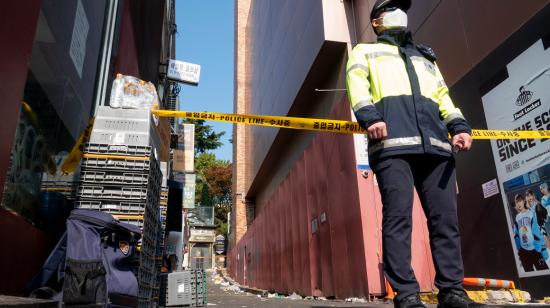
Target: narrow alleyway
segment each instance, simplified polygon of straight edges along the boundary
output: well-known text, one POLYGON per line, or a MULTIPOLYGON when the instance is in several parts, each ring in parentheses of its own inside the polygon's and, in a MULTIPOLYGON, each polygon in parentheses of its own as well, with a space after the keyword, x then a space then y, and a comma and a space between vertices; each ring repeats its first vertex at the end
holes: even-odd
MULTIPOLYGON (((208 306, 215 306, 227 308, 250 308, 255 307, 278 308, 328 308, 332 307, 349 308, 359 307, 364 308, 391 308, 394 304, 378 303, 367 303, 324 300, 315 300, 301 299, 293 300, 283 296, 268 298, 246 292, 233 285, 229 284, 220 276, 210 272, 207 279, 208 295, 208 306)), ((550 305, 536 304, 515 304, 501 305, 493 304, 487 306, 489 307, 550 307, 550 305)), ((433 308, 438 307, 435 305, 428 305, 429 308, 433 308)))
MULTIPOLYGON (((317 300, 292 300, 285 298, 267 298, 244 292, 236 292, 221 284, 215 284, 212 278, 212 274, 209 274, 207 281, 208 289, 208 306, 217 306, 227 308, 247 308, 256 307, 279 308, 284 308, 288 307, 297 308, 318 308, 341 307, 374 307, 378 308, 393 307, 393 305, 385 304, 374 304, 356 303, 341 301, 317 300)), ((231 289, 236 289, 234 286, 231 289)))

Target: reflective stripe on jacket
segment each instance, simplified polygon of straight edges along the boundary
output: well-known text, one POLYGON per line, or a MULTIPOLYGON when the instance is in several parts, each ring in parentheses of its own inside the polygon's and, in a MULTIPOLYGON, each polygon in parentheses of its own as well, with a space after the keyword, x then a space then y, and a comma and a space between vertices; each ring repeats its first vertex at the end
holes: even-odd
POLYGON ((448 137, 448 132, 452 135, 463 132, 472 132, 460 110, 454 106, 447 87, 436 63, 431 61, 418 49, 413 45, 410 33, 385 31, 380 37, 377 44, 359 44, 353 50, 348 61, 346 79, 349 101, 359 123, 366 128, 375 123, 385 121, 389 137, 382 141, 375 141, 369 144, 369 156, 373 159, 402 154, 428 153, 449 156, 452 150, 448 137))

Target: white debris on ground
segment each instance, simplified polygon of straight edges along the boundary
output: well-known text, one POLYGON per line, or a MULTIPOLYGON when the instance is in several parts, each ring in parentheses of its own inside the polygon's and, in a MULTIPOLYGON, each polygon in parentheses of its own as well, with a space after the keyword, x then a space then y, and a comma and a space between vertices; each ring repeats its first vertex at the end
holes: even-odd
MULTIPOLYGON (((531 297, 529 293, 521 291, 512 292, 508 291, 490 291, 486 291, 486 298, 489 302, 497 304, 514 304, 520 306, 524 303, 531 303, 531 297)), ((238 294, 245 294, 253 297, 254 295, 243 290, 248 290, 247 288, 241 289, 241 286, 230 278, 225 278, 217 272, 212 272, 211 277, 213 283, 220 286, 221 289, 226 292, 232 292, 238 294)), ((315 300, 320 301, 327 301, 325 297, 302 296, 294 292, 288 296, 277 293, 265 293, 261 295, 259 293, 256 297, 260 298, 264 301, 271 299, 285 299, 294 301, 299 300, 311 301, 315 300)), ((345 302, 358 303, 365 304, 370 302, 363 298, 353 297, 345 298, 345 302)))
POLYGON ((292 300, 302 300, 302 296, 299 295, 295 293, 292 293, 290 296, 286 297, 287 299, 292 300))
POLYGON ((232 284, 228 281, 227 281, 217 272, 213 272, 211 276, 212 282, 217 285, 219 285, 222 290, 226 292, 243 293, 245 291, 241 290, 240 286, 236 284, 232 284))
POLYGON ((359 303, 368 303, 368 301, 367 300, 362 298, 353 297, 351 298, 346 298, 345 300, 346 302, 359 303))
POLYGON ((228 291, 236 293, 243 293, 245 292, 241 290, 239 286, 235 285, 231 285, 227 287, 222 287, 223 292, 224 291, 228 291))
POLYGON ((528 292, 521 291, 499 290, 497 291, 489 290, 485 292, 489 303, 496 304, 514 304, 531 303, 531 297, 528 292))
POLYGON ((227 286, 230 284, 224 285, 224 282, 225 284, 223 277, 216 272, 213 272, 211 278, 214 284, 219 285, 227 286))
MULTIPOLYGON (((226 278, 221 275, 217 272, 212 272, 211 278, 214 284, 219 285, 222 290, 226 292, 231 292, 241 294, 246 294, 251 296, 255 296, 252 294, 243 290, 247 290, 247 288, 241 289, 241 286, 230 278, 226 278)), ((287 296, 277 293, 271 293, 267 292, 262 295, 258 294, 256 297, 260 298, 275 299, 284 299, 296 301, 299 300, 306 300, 310 301, 314 300, 321 301, 328 301, 325 297, 302 296, 294 292, 287 296)), ((368 303, 368 301, 364 299, 360 298, 348 298, 345 302, 362 303, 368 303)))

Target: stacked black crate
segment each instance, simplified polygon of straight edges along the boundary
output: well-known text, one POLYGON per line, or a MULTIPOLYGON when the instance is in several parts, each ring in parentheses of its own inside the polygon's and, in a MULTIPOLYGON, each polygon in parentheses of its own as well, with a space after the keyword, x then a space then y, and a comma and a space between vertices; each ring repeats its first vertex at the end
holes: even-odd
POLYGON ((90 143, 83 146, 83 158, 81 168, 81 180, 77 195, 76 207, 94 209, 110 213, 120 221, 136 225, 142 229, 142 237, 139 249, 139 267, 137 271, 139 286, 139 307, 150 307, 153 300, 153 292, 157 285, 158 271, 155 258, 157 253, 158 239, 160 228, 160 191, 162 176, 157 155, 159 140, 154 119, 151 115, 149 110, 127 109, 115 109, 108 107, 100 107, 98 111, 90 139, 90 143))
MULTIPOLYGON (((160 218, 159 229, 157 236, 157 244, 155 258, 155 265, 159 274, 163 265, 165 245, 166 217, 168 198, 167 175, 167 162, 161 162, 160 166, 161 166, 162 179, 160 197, 160 205, 159 207, 160 211, 159 220, 160 218)), ((160 295, 161 279, 160 274, 157 278, 157 284, 154 290, 153 294, 153 298, 157 303, 160 299, 160 295)))
MULTIPOLYGON (((158 256, 163 257, 164 251, 166 232, 166 220, 168 201, 168 174, 169 174, 168 169, 168 162, 161 162, 162 182, 161 186, 160 201, 160 231, 159 238, 160 239, 159 246, 159 252, 158 256)), ((162 263, 158 263, 159 267, 162 266, 162 263)))
POLYGON ((161 273, 159 276, 160 283, 159 284, 159 306, 161 307, 165 307, 167 306, 168 296, 168 273, 161 273))
POLYGON ((191 274, 191 289, 190 287, 191 295, 191 307, 201 307, 207 305, 207 297, 206 276, 206 272, 203 270, 190 270, 191 274))

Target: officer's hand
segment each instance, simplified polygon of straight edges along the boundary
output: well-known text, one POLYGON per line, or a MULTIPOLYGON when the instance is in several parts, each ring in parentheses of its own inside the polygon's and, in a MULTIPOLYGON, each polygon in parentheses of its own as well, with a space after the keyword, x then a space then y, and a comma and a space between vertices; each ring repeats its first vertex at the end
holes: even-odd
POLYGON ((367 130, 369 139, 374 140, 380 140, 385 139, 387 138, 387 134, 386 123, 384 122, 380 122, 370 125, 367 130))
POLYGON ((452 137, 452 146, 460 151, 469 151, 472 145, 472 138, 470 134, 466 133, 460 133, 452 137))

